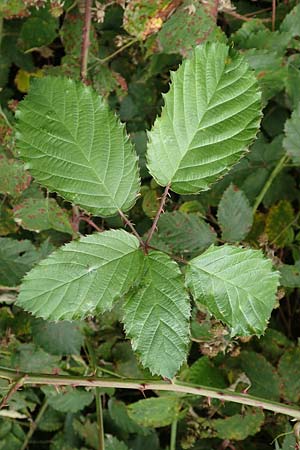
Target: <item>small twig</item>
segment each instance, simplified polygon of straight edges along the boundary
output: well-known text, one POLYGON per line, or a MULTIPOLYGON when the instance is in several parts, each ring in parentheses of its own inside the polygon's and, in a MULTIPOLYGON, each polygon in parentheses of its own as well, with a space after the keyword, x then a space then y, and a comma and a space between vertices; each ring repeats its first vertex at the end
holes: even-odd
POLYGON ((84 24, 82 33, 82 37, 81 60, 81 67, 80 71, 81 75, 81 79, 85 84, 87 80, 87 73, 88 57, 90 42, 90 34, 91 22, 92 12, 91 8, 92 4, 92 0, 85 0, 85 13, 84 24))
MULTIPOLYGON (((250 17, 245 16, 238 13, 234 11, 226 9, 223 9, 223 11, 224 13, 233 17, 236 19, 244 21, 251 21, 254 20, 250 17)), ((260 19, 262 23, 263 22, 270 22, 270 19, 260 19)))
POLYGON ((74 205, 72 208, 72 212, 73 214, 72 218, 71 225, 75 233, 78 233, 79 231, 80 214, 79 209, 78 207, 74 205))
POLYGON ((124 213, 120 210, 118 210, 119 214, 121 217, 125 225, 126 225, 131 229, 132 233, 136 236, 140 243, 143 248, 145 247, 145 242, 144 242, 139 234, 135 228, 133 224, 124 213))
POLYGON ((256 198, 253 208, 253 215, 254 215, 258 207, 262 201, 265 195, 276 177, 285 166, 285 165, 289 158, 287 155, 285 155, 280 159, 268 178, 261 191, 256 198))
MULTIPOLYGON (((113 58, 124 50, 129 47, 133 44, 139 41, 138 40, 136 37, 128 42, 111 54, 106 57, 102 59, 93 56, 93 59, 102 64, 106 63, 107 62, 111 59, 113 58)), ((93 67, 95 65, 94 63, 93 67)))
POLYGON ((0 410, 4 407, 5 407, 8 402, 10 399, 19 388, 23 386, 26 376, 27 375, 23 375, 13 383, 7 394, 4 396, 0 404, 0 410))
POLYGON ((261 14, 265 12, 268 12, 272 10, 272 8, 268 7, 270 8, 266 8, 258 10, 253 12, 247 13, 243 16, 248 17, 257 16, 255 15, 261 14))
POLYGON ((153 235, 157 228, 157 224, 160 217, 160 216, 164 210, 164 208, 169 191, 170 187, 170 184, 168 184, 165 189, 163 195, 162 195, 160 204, 155 217, 151 228, 149 233, 145 244, 146 248, 148 247, 153 235))
POLYGON ((86 222, 87 223, 97 231, 99 232, 103 232, 103 229, 102 229, 95 224, 93 220, 85 216, 80 216, 79 218, 79 222, 82 221, 86 222))
POLYGON ((27 447, 40 421, 41 420, 43 415, 48 407, 48 403, 47 400, 45 400, 40 409, 34 421, 31 422, 29 430, 26 436, 22 446, 20 450, 26 450, 27 447))
POLYGON ((170 450, 176 450, 176 446, 177 430, 178 418, 176 417, 173 421, 171 425, 171 429, 170 444, 170 450))
POLYGON ((276 0, 272 0, 272 31, 276 30, 275 29, 276 15, 276 0))

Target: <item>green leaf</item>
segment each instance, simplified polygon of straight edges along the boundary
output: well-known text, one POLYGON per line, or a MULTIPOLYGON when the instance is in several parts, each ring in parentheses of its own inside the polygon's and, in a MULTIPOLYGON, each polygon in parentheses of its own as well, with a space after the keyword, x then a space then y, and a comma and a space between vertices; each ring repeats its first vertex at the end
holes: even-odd
POLYGON ((200 385, 209 386, 217 388, 226 388, 226 382, 223 374, 219 368, 215 367, 211 360, 208 356, 203 356, 193 363, 189 370, 188 375, 188 381, 195 384, 200 385))
POLYGON ((298 403, 300 400, 300 379, 299 375, 300 369, 300 347, 295 348, 285 352, 281 358, 279 362, 278 370, 282 380, 283 388, 282 390, 284 399, 290 402, 294 403, 298 403))
POLYGON ((294 235, 292 226, 295 220, 295 214, 292 206, 290 202, 285 200, 281 200, 277 205, 273 205, 270 209, 267 216, 266 221, 266 226, 265 231, 267 235, 270 245, 275 244, 277 247, 282 248, 289 244, 293 241, 294 235))
POLYGON ((219 438, 229 440, 234 440, 241 441, 245 439, 249 436, 255 435, 260 429, 263 424, 265 417, 263 412, 258 409, 256 409, 243 415, 239 414, 234 415, 225 419, 220 419, 212 420, 211 424, 216 431, 219 438))
POLYGON ((100 97, 89 87, 66 78, 53 77, 35 80, 32 88, 17 112, 18 122, 18 147, 22 158, 28 163, 28 167, 37 180, 52 191, 56 191, 66 199, 77 204, 91 213, 96 215, 109 216, 114 214, 120 209, 125 211, 132 207, 135 202, 139 187, 139 183, 136 154, 124 128, 100 97))
POLYGON ((49 20, 51 18, 50 14, 46 21, 46 18, 32 17, 26 20, 23 25, 20 32, 20 37, 24 50, 28 50, 36 47, 40 47, 50 45, 57 36, 56 25, 55 21, 49 20))
POLYGON ((63 427, 64 420, 65 418, 64 414, 61 413, 57 411, 50 407, 48 407, 38 424, 38 428, 41 430, 50 432, 58 430, 63 427))
POLYGON ((19 241, 9 238, 0 238, 0 284, 7 286, 16 286, 22 278, 33 266, 38 259, 38 254, 32 243, 28 240, 19 241))
POLYGON ((280 29, 281 32, 285 32, 289 34, 290 38, 298 36, 300 36, 300 6, 298 3, 285 17, 281 24, 280 29))
POLYGON ((171 75, 172 82, 170 90, 164 97, 165 102, 160 119, 156 119, 155 123, 149 134, 148 157, 149 171, 159 184, 163 186, 170 184, 173 191, 180 194, 191 194, 208 189, 209 185, 226 173, 232 165, 238 161, 256 135, 260 119, 260 95, 254 75, 243 58, 223 44, 215 43, 195 47, 192 58, 184 62, 177 72, 171 75))
POLYGON ((4 155, 0 155, 0 193, 4 194, 8 194, 12 196, 16 196, 20 195, 22 191, 26 189, 29 185, 31 180, 31 176, 24 169, 24 165, 20 162, 13 159, 7 159, 4 155))
POLYGON ((250 231, 252 225, 253 219, 252 209, 251 208, 248 200, 243 191, 231 184, 224 193, 218 207, 218 221, 222 230, 222 239, 231 242, 238 242, 244 239, 250 231))
POLYGON ((108 450, 130 450, 126 445, 124 442, 120 441, 115 437, 111 436, 107 436, 105 440, 105 449, 108 450))
POLYGON ((214 17, 208 12, 208 5, 205 5, 196 0, 185 0, 181 6, 171 16, 163 25, 157 36, 157 43, 159 50, 165 53, 179 53, 186 57, 191 51, 195 45, 195 43, 200 44, 201 42, 219 40, 225 41, 226 37, 221 30, 216 24, 214 17))
POLYGON ((243 351, 240 356, 239 359, 242 369, 250 380, 251 385, 248 391, 250 395, 251 395, 276 401, 280 401, 280 380, 272 365, 267 361, 263 355, 252 351, 243 351))
POLYGON ((123 230, 112 230, 101 233, 97 233, 82 238, 78 241, 73 241, 52 254, 32 270, 25 278, 22 284, 17 304, 24 309, 36 316, 51 320, 68 320, 79 319, 95 313, 102 312, 111 308, 115 299, 125 294, 138 278, 142 265, 142 256, 137 238, 123 230))
POLYGON ((131 338, 133 350, 139 354, 142 364, 154 374, 158 374, 168 378, 172 378, 185 360, 187 355, 187 347, 189 339, 189 328, 188 321, 190 314, 189 298, 185 290, 178 265, 165 254, 152 250, 145 258, 144 265, 144 272, 139 286, 130 292, 124 305, 124 323, 127 336, 131 338))
POLYGON ((283 141, 283 146, 289 156, 291 157, 294 164, 300 165, 300 102, 297 107, 293 112, 290 119, 287 120, 285 124, 285 137, 283 141))
POLYGON ((161 427, 170 425, 173 421, 178 415, 180 408, 180 400, 178 397, 170 396, 163 396, 165 397, 151 398, 133 403, 128 406, 128 411, 129 417, 137 423, 142 426, 149 427, 161 427))
POLYGON ((50 323, 41 319, 34 319, 31 325, 33 341, 49 353, 56 355, 66 355, 79 354, 84 341, 84 337, 80 329, 80 323, 72 322, 68 322, 50 323))
POLYGON ((153 246, 163 251, 166 249, 172 253, 193 256, 197 255, 207 249, 211 244, 215 243, 217 237, 212 227, 211 227, 203 220, 199 214, 195 213, 186 213, 179 211, 172 212, 167 212, 160 216, 158 223, 158 232, 155 234, 152 242, 153 246))
POLYGON ((207 307, 210 313, 222 321, 231 328, 231 335, 261 335, 264 331, 275 303, 275 296, 278 284, 279 273, 272 271, 272 261, 263 257, 262 251, 224 245, 220 247, 212 246, 200 256, 190 261, 186 274, 186 282, 196 300, 207 307))
POLYGON ((47 386, 42 388, 42 390, 46 396, 49 404, 52 408, 58 411, 67 413, 68 412, 72 412, 74 413, 83 409, 87 406, 91 404, 94 398, 94 394, 83 389, 77 388, 75 389, 71 387, 64 387, 62 392, 57 392, 54 386, 47 386))
POLYGON ((21 203, 16 205, 14 208, 14 216, 17 223, 25 229, 38 232, 44 230, 52 229, 73 235, 74 231, 71 225, 69 216, 65 210, 59 207, 55 199, 49 198, 40 199, 28 198, 21 203))
POLYGON ((30 372, 37 372, 48 373, 58 366, 59 362, 59 357, 52 355, 50 355, 43 350, 38 348, 34 344, 28 343, 30 344, 24 344, 19 345, 12 355, 11 360, 12 367, 17 368, 21 371, 30 372))
POLYGON ((109 413, 111 418, 118 427, 122 430, 127 433, 137 433, 145 435, 149 433, 149 430, 145 429, 139 425, 133 420, 129 417, 126 405, 125 403, 121 401, 114 398, 111 398, 108 402, 108 407, 109 413))
POLYGON ((296 262, 295 265, 291 265, 285 264, 279 267, 279 270, 281 275, 281 279, 280 281, 282 286, 292 288, 296 288, 300 287, 300 262, 296 262))

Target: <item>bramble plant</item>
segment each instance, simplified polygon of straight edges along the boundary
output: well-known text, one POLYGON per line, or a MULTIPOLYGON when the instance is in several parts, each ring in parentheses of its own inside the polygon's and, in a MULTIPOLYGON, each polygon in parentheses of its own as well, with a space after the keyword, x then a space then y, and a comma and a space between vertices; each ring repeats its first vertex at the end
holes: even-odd
POLYGON ((295 293, 300 286, 298 188, 300 101, 298 86, 300 81, 300 6, 278 5, 276 22, 276 5, 262 10, 263 20, 238 13, 230 2, 185 0, 113 2, 34 0, 6 0, 0 7, 0 88, 0 206, 0 393, 0 450, 48 449, 53 450, 223 450, 262 449, 274 440, 276 450, 300 447, 300 351, 294 324, 299 315, 299 301, 295 293), (18 100, 8 102, 12 76, 18 100), (285 416, 295 419, 296 424, 286 422, 285 416))
MULTIPOLYGON (((231 336, 261 335, 265 330, 274 305, 279 276, 272 268, 272 263, 262 255, 261 251, 228 245, 214 246, 189 261, 183 278, 178 263, 165 253, 151 248, 151 240, 170 191, 180 194, 196 194, 204 190, 226 173, 244 154, 257 132, 261 115, 259 88, 254 75, 243 58, 223 44, 212 43, 196 47, 192 57, 186 60, 172 76, 170 91, 164 97, 164 107, 148 135, 147 159, 149 171, 157 183, 165 189, 151 229, 145 240, 140 237, 131 223, 132 233, 122 230, 110 230, 80 238, 66 245, 46 258, 24 277, 17 304, 37 317, 52 321, 81 319, 110 310, 117 299, 122 298, 123 321, 126 332, 143 365, 153 373, 172 379, 186 359, 189 340, 190 292, 197 304, 205 305, 210 313, 229 327, 231 336)), ((125 213, 133 206, 139 194, 140 184, 136 154, 124 128, 97 93, 90 88, 67 78, 46 77, 36 81, 17 111, 17 148, 29 171, 39 183, 91 214, 106 217, 119 213, 126 223, 125 213)))

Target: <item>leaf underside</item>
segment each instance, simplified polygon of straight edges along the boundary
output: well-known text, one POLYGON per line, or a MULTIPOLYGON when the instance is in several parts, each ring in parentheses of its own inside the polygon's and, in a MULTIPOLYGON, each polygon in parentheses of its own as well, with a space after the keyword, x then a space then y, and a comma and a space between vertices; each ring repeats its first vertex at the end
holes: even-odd
POLYGON ((119 209, 125 211, 131 208, 135 202, 139 188, 139 180, 136 155, 122 125, 94 90, 68 78, 46 77, 35 81, 32 88, 17 112, 18 123, 17 144, 22 159, 27 162, 29 170, 39 182, 51 191, 55 191, 71 202, 75 203, 94 215, 107 216, 114 215, 119 209))
POLYGON ((52 254, 28 273, 22 284, 17 304, 27 311, 38 317, 54 321, 79 319, 95 313, 100 313, 110 309, 115 299, 126 293, 138 278, 142 265, 142 254, 139 248, 139 242, 134 236, 123 230, 112 230, 101 233, 96 233, 82 238, 78 241, 73 241, 52 254))
POLYGON ((261 335, 265 329, 275 302, 275 296, 278 284, 279 276, 278 272, 272 271, 272 262, 262 256, 262 251, 247 249, 226 245, 219 247, 212 246, 200 256, 190 261, 186 274, 186 282, 196 300, 207 307, 216 318, 221 320, 231 328, 231 335, 261 335))
POLYGON ((172 378, 186 358, 189 339, 189 328, 188 321, 190 314, 189 298, 183 283, 178 265, 165 254, 157 251, 152 251, 145 257, 144 266, 144 273, 139 286, 128 294, 124 307, 124 323, 127 336, 131 338, 133 349, 139 354, 142 364, 153 373, 172 378))
POLYGON ((261 115, 261 105, 257 82, 253 73, 242 56, 220 43, 214 43, 195 47, 192 58, 185 61, 175 74, 171 76, 172 82, 169 92, 164 96, 165 104, 149 135, 149 141, 147 157, 149 172, 162 187, 170 184, 173 191, 180 194, 192 194, 208 189, 209 185, 225 174, 232 165, 238 161, 254 138, 258 129, 261 115))

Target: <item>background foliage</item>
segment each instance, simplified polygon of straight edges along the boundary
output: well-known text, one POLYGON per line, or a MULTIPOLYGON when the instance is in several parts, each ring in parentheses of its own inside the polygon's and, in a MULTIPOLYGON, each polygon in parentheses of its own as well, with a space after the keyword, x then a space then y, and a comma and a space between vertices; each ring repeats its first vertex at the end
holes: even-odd
MULTIPOLYGON (((300 46, 300 6, 293 2, 279 2, 238 0, 232 4, 228 1, 130 1, 115 0, 93 2, 87 82, 107 100, 109 106, 125 124, 130 137, 123 149, 127 166, 137 171, 132 148, 138 153, 141 176, 141 196, 129 214, 139 233, 146 236, 162 196, 161 178, 152 179, 145 162, 147 135, 163 105, 162 93, 169 91, 170 70, 176 70, 184 57, 190 57, 195 45, 208 41, 228 44, 243 54, 256 75, 262 93, 263 113, 261 129, 248 154, 208 190, 196 196, 188 195, 172 172, 175 188, 158 223, 158 231, 151 242, 155 248, 175 256, 179 263, 196 257, 187 272, 187 283, 197 300, 204 296, 197 281, 201 275, 202 286, 209 286, 204 269, 222 252, 228 252, 235 263, 241 264, 240 277, 247 289, 247 265, 252 258, 259 268, 258 277, 273 264, 281 276, 277 298, 267 331, 261 339, 245 337, 238 315, 223 316, 212 298, 209 307, 216 314, 212 318, 203 306, 192 306, 190 355, 177 376, 181 381, 244 392, 266 399, 298 406, 300 401, 299 294, 300 281, 299 206, 300 46), (218 243, 242 244, 253 249, 241 261, 238 248, 209 246, 218 243), (259 259, 259 248, 271 261, 259 259)), ((91 235, 94 229, 118 229, 101 240, 101 246, 114 236, 125 235, 123 222, 118 215, 111 216, 119 208, 133 205, 138 186, 133 184, 126 198, 117 194, 100 208, 94 196, 102 187, 96 179, 94 195, 66 199, 83 207, 88 206, 95 216, 80 213, 59 195, 41 187, 31 176, 44 176, 19 160, 16 144, 15 111, 34 80, 50 76, 46 91, 41 88, 35 98, 37 107, 27 114, 32 118, 43 105, 42 114, 47 117, 47 97, 53 86, 63 94, 67 88, 58 76, 79 80, 84 6, 83 1, 3 0, 0 5, 0 291, 0 343, 1 365, 23 371, 75 375, 91 375, 157 379, 141 364, 161 367, 169 352, 157 359, 157 352, 140 332, 144 317, 132 320, 131 308, 150 291, 153 305, 160 287, 161 263, 172 288, 182 302, 181 313, 188 318, 184 296, 177 284, 179 273, 167 255, 154 251, 143 276, 143 287, 127 296, 127 313, 124 317, 119 301, 110 312, 83 320, 76 313, 76 305, 70 305, 70 316, 78 321, 51 323, 44 320, 53 313, 44 309, 37 319, 15 305, 21 279, 28 271, 62 245, 71 242, 73 254, 61 250, 62 257, 71 259, 84 246, 100 245, 96 237, 91 235), (125 329, 142 361, 138 359, 125 335, 121 320, 125 329), (156 274, 155 287, 148 275, 151 271, 156 274), (80 234, 89 235, 79 242, 75 240, 80 234)), ((291 422, 284 416, 241 405, 191 396, 162 393, 103 389, 99 392, 102 397, 106 450, 225 449, 291 449, 297 445, 291 422)), ((95 393, 92 389, 46 386, 41 388, 25 388, 15 393, 0 412, 0 449, 10 450, 31 449, 99 449, 95 393)), ((121 250, 127 256, 128 277, 135 279, 139 257, 136 240, 132 235, 121 250)), ((113 124, 117 121, 96 95, 86 91, 81 102, 94 102, 98 109, 96 120, 106 115, 113 124)), ((156 165, 161 155, 148 166, 151 173, 167 173, 166 162, 156 165)), ((149 137, 153 155, 164 140, 152 131, 149 137)), ((104 290, 100 305, 92 304, 93 309, 103 311, 115 293, 105 297, 105 287, 98 286, 104 290)), ((257 330, 250 311, 246 329, 258 335, 265 323, 257 330)), ((116 125, 113 138, 122 142, 124 129, 116 125)), ((3 399, 9 388, 5 380, 0 381, 0 395, 3 399)), ((95 164, 103 164, 95 147, 91 146, 95 164)), ((227 297, 238 305, 241 297, 237 291, 227 297)), ((176 372, 182 360, 179 352, 172 362, 176 372)), ((51 270, 56 270, 55 255, 38 267, 53 263, 51 270)), ((174 77, 174 91, 181 89, 177 71, 174 77)), ((164 130, 166 115, 162 115, 157 126, 164 130)), ((257 285, 263 298, 270 287, 257 285)), ((183 328, 182 353, 188 344, 183 328)), ((67 109, 75 115, 76 106, 73 102, 67 109)), ((21 109, 21 120, 27 121, 25 108, 21 109)), ((262 306, 270 312, 274 305, 266 303, 262 306)), ((116 283, 123 286, 128 281, 117 278, 116 283)), ((102 266, 96 255, 91 263, 102 266)), ((108 136, 100 135, 96 138, 103 143, 108 136)), ((117 180, 107 177, 113 187, 117 180)), ((188 70, 189 61, 180 70, 188 70)), ((93 177, 91 166, 87 177, 93 177)), ((253 103, 258 102, 253 90, 253 103)), ((88 126, 91 118, 83 118, 88 126)), ((167 108, 174 107, 170 99, 167 108)), ((242 112, 243 122, 248 117, 242 112)))

